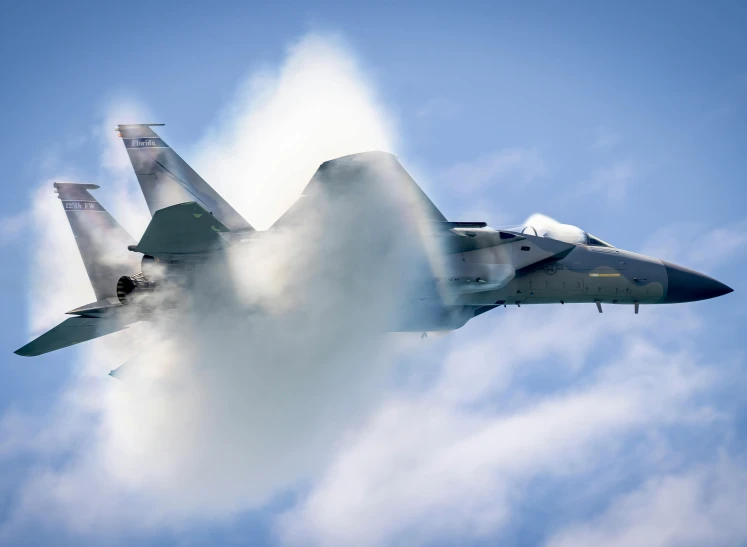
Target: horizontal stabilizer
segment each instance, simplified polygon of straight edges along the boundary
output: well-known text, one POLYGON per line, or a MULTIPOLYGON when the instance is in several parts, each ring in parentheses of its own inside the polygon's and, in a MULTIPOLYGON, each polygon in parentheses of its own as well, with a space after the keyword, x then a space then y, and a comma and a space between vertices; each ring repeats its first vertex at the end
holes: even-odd
POLYGON ((156 256, 170 254, 180 254, 212 251, 224 248, 229 243, 220 234, 230 231, 209 212, 195 202, 188 202, 175 205, 156 211, 141 240, 134 250, 147 255, 156 256))
POLYGON ((53 351, 113 333, 127 328, 127 322, 119 319, 101 319, 85 317, 73 317, 67 319, 58 325, 16 351, 17 356, 38 356, 53 351))

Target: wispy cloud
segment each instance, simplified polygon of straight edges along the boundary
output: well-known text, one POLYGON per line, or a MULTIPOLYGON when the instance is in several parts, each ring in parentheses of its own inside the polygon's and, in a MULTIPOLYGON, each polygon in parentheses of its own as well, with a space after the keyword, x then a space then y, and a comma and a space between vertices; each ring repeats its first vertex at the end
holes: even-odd
POLYGON ((0 217, 0 246, 2 246, 17 241, 21 235, 29 226, 29 214, 24 211, 23 212, 8 216, 0 217))
POLYGON ((285 539, 291 543, 330 545, 363 544, 427 544, 437 540, 465 541, 499 535, 510 523, 524 487, 534 477, 551 480, 590 472, 602 465, 610 447, 643 430, 659 429, 683 420, 699 407, 694 397, 709 387, 715 378, 703 365, 684 352, 669 354, 646 338, 644 326, 622 317, 612 323, 589 322, 582 309, 540 315, 539 311, 525 314, 475 340, 459 340, 446 357, 439 378, 423 392, 401 394, 383 405, 349 445, 342 450, 305 501, 281 520, 285 539), (626 338, 625 350, 599 367, 576 387, 569 386, 552 395, 523 398, 515 376, 517 368, 550 359, 589 362, 594 347, 614 336, 626 338))
POLYGON ((52 187, 53 180, 48 180, 32 195, 32 204, 29 214, 33 255, 30 275, 30 332, 39 334, 65 319, 64 313, 86 303, 95 301, 94 293, 88 281, 87 275, 64 211, 52 187))
MULTIPOLYGON (((331 216, 344 227, 369 226, 360 230, 326 230, 324 210, 311 211, 304 224, 268 237, 231 257, 238 265, 234 298, 219 303, 196 298, 185 303, 196 311, 173 324, 151 323, 78 347, 77 374, 45 423, 29 428, 27 438, 43 438, 53 430, 68 431, 64 462, 37 452, 44 465, 25 482, 2 533, 5 540, 38 520, 80 534, 120 534, 129 527, 176 526, 191 518, 222 519, 261 505, 319 471, 344 432, 378 400, 391 364, 380 324, 390 316, 399 294, 391 289, 407 256, 401 231, 380 243, 382 227, 398 227, 396 215, 381 216, 345 206, 331 216), (128 358, 128 366, 147 375, 147 381, 119 384, 105 374, 128 358), (243 299, 255 305, 249 318, 243 299)), ((371 148, 391 149, 395 140, 385 112, 348 51, 335 39, 312 34, 294 45, 278 72, 252 78, 204 139, 203 174, 254 223, 265 226, 297 197, 319 164, 328 159, 371 148)), ((36 225, 31 304, 34 330, 51 327, 67 309, 94 300, 65 216, 47 181, 33 198, 32 212, 36 225)), ((136 228, 142 224, 140 197, 124 148, 112 130, 118 122, 143 121, 142 109, 126 104, 109 111, 95 137, 101 145, 101 169, 112 176, 116 199, 110 209, 136 228)), ((18 439, 18 420, 8 422, 7 435, 18 439)), ((217 281, 229 285, 234 279, 224 271, 217 281)), ((4 443, 13 451, 16 441, 4 443)))
POLYGON ((488 186, 508 184, 517 185, 529 183, 547 175, 547 168, 537 148, 510 148, 480 157, 473 161, 456 164, 443 173, 442 179, 456 190, 464 192, 473 192, 484 189, 488 186))
POLYGON ((597 194, 605 197, 608 201, 613 203, 622 201, 626 199, 630 188, 637 180, 639 176, 638 170, 633 162, 628 160, 624 160, 594 171, 586 182, 580 187, 582 193, 588 193, 597 194))
POLYGON ((747 491, 747 464, 739 460, 722 458, 712 464, 694 466, 683 473, 658 476, 650 479, 637 490, 618 497, 604 514, 589 523, 578 524, 560 532, 549 542, 549 547, 619 547, 631 545, 661 546, 684 545, 703 545, 714 546, 743 545, 747 540, 747 523, 744 518, 745 491, 747 491))
POLYGON ((711 227, 703 223, 693 222, 683 222, 663 227, 652 234, 643 251, 651 256, 656 256, 674 263, 684 264, 694 268, 702 268, 707 271, 718 269, 725 263, 739 259, 747 253, 747 219, 723 224, 717 227, 711 227))
POLYGON ((459 115, 460 110, 459 105, 455 100, 444 97, 432 97, 424 102, 417 110, 416 113, 417 117, 422 118, 452 119, 459 115))
POLYGON ((154 119, 145 106, 128 99, 110 99, 103 114, 92 129, 92 140, 99 150, 99 163, 106 180, 101 181, 102 191, 109 199, 108 208, 113 215, 136 240, 140 238, 150 220, 150 216, 131 166, 129 158, 115 129, 118 124, 139 123, 149 123, 154 119))
POLYGON ((622 140, 622 136, 617 132, 601 129, 599 129, 591 145, 591 149, 599 151, 608 151, 617 147, 622 140))
POLYGON ((293 203, 322 161, 358 152, 373 150, 396 152, 397 136, 394 123, 357 61, 339 38, 312 34, 292 45, 282 66, 277 69, 252 76, 241 88, 218 120, 198 144, 195 167, 257 229, 266 229, 293 203))

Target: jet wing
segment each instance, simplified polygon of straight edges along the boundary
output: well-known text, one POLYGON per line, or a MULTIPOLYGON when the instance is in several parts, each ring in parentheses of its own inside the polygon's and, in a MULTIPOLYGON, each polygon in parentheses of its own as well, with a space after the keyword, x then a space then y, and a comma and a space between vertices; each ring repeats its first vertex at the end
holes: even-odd
MULTIPOLYGON (((344 212, 351 210, 365 213, 359 220, 369 220, 375 213, 377 222, 384 223, 392 221, 392 213, 399 217, 405 210, 413 222, 446 222, 446 218, 431 201, 392 154, 376 151, 353 154, 322 163, 296 203, 274 225, 281 226, 303 221, 304 215, 310 212, 334 212, 334 206, 345 208, 344 212)), ((334 223, 340 219, 330 216, 329 222, 334 223)))
POLYGON ((214 251, 225 247, 230 243, 220 235, 230 233, 228 229, 209 212, 194 201, 175 205, 156 211, 140 241, 133 250, 151 256, 156 256, 214 251))

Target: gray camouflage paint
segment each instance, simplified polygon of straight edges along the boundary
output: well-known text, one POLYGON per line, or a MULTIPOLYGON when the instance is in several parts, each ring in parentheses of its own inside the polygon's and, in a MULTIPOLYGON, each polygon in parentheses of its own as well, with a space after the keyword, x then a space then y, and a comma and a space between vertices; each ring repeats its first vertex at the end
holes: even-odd
MULTIPOLYGON (((368 236, 369 244, 383 252, 395 242, 406 249, 415 267, 396 277, 404 288, 401 314, 391 330, 419 332, 453 330, 497 306, 578 303, 610 304, 638 305, 688 302, 716 297, 732 291, 729 287, 696 271, 593 241, 584 231, 586 244, 544 237, 511 230, 496 230, 479 223, 449 223, 391 153, 366 152, 323 162, 304 191, 303 196, 272 228, 287 229, 306 221, 309 213, 326 215, 332 225, 368 236)), ((222 263, 225 248, 262 236, 157 135, 150 124, 117 126, 153 218, 138 246, 88 191, 99 187, 86 184, 54 184, 61 199, 98 301, 67 313, 74 316, 15 352, 19 355, 38 355, 119 330, 133 320, 147 319, 158 312, 158 306, 144 306, 140 316, 129 311, 126 322, 118 318, 122 311, 137 306, 117 299, 117 279, 121 276, 146 276, 145 263, 160 262, 167 277, 184 279, 197 267, 222 263)), ((188 279, 182 286, 189 291, 188 279)))

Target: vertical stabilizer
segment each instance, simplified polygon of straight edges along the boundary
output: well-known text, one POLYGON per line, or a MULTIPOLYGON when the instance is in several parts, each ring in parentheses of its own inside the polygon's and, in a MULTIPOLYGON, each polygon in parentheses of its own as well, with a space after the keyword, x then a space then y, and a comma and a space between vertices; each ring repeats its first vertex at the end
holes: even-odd
POLYGON ((244 232, 253 230, 252 226, 190 167, 187 163, 157 135, 151 127, 164 124, 137 124, 133 125, 119 125, 117 129, 124 143, 151 214, 161 209, 181 203, 196 202, 212 214, 232 232, 244 232))
POLYGON ((98 185, 90 184, 62 183, 55 182, 54 187, 63 205, 97 300, 103 300, 110 297, 116 297, 116 287, 119 277, 139 271, 140 256, 128 251, 128 246, 136 244, 134 240, 103 206, 90 194, 89 190, 99 189, 98 185))

